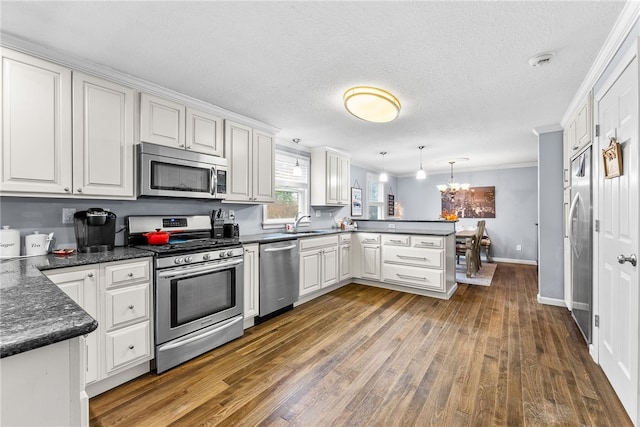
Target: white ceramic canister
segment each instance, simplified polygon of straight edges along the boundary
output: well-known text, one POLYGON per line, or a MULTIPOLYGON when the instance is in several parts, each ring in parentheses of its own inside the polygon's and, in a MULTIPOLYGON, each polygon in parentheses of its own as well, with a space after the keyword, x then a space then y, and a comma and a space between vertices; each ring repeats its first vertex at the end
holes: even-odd
POLYGON ((34 233, 25 236, 25 255, 29 256, 40 255, 46 255, 48 251, 48 240, 47 242, 48 234, 40 234, 39 231, 34 231, 34 233))
POLYGON ((0 257, 11 257, 20 255, 20 232, 17 230, 10 229, 9 226, 2 226, 2 230, 0 230, 0 257))

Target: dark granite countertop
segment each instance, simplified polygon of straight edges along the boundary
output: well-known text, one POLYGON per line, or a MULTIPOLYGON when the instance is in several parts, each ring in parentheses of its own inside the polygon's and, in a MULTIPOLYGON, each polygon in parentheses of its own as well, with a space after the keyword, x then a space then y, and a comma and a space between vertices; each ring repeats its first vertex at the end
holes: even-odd
POLYGON ((396 229, 368 228, 364 229, 361 228, 353 230, 327 229, 319 230, 303 230, 299 233, 292 233, 278 232, 258 234, 248 235, 241 235, 239 239, 241 244, 262 243, 269 243, 281 241, 292 240, 300 238, 317 237, 334 234, 352 232, 382 233, 393 234, 422 235, 447 236, 455 233, 451 230, 430 230, 408 229, 406 230, 396 229))
POLYGON ((92 254, 78 254, 62 257, 51 255, 9 259, 0 261, 0 359, 89 333, 97 329, 98 323, 40 271, 45 270, 93 264, 153 256, 150 252, 132 248, 116 248, 112 251, 92 254))

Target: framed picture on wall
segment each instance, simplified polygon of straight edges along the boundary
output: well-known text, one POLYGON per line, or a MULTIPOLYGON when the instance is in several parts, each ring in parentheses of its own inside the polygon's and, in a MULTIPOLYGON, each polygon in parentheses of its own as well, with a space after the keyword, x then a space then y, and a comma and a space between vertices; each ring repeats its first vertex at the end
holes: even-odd
POLYGON ((391 216, 389 217, 395 216, 395 197, 392 193, 387 196, 387 216, 391 216))
POLYGON ((363 216, 362 193, 362 189, 358 187, 351 187, 351 216, 363 216))

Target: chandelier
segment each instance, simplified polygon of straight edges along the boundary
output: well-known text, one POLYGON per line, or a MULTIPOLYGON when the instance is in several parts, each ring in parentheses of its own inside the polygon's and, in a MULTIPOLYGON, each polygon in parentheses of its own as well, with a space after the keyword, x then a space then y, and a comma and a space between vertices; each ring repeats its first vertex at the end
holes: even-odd
POLYGON ((449 161, 450 166, 451 170, 451 174, 448 183, 446 184, 437 185, 437 187, 440 192, 442 196, 449 196, 452 201, 455 197, 456 193, 461 190, 464 191, 468 190, 470 188, 470 184, 464 183, 466 184, 460 184, 454 181, 453 168, 455 161, 449 161))

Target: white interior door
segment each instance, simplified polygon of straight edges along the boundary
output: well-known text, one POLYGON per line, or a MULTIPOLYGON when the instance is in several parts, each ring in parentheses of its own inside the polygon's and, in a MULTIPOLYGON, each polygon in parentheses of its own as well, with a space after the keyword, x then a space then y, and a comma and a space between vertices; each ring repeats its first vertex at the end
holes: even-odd
POLYGON ((598 338, 600 364, 632 420, 638 426, 638 314, 639 300, 638 267, 628 262, 619 263, 618 256, 638 255, 638 213, 639 207, 638 190, 638 161, 639 157, 638 140, 638 65, 636 56, 598 102, 598 117, 601 130, 597 148, 593 154, 602 165, 602 150, 608 147, 612 136, 622 145, 623 173, 620 177, 605 180, 603 167, 598 168, 599 172, 595 179, 598 184, 600 229, 597 240, 599 253, 598 264, 598 290, 600 322, 598 338))

